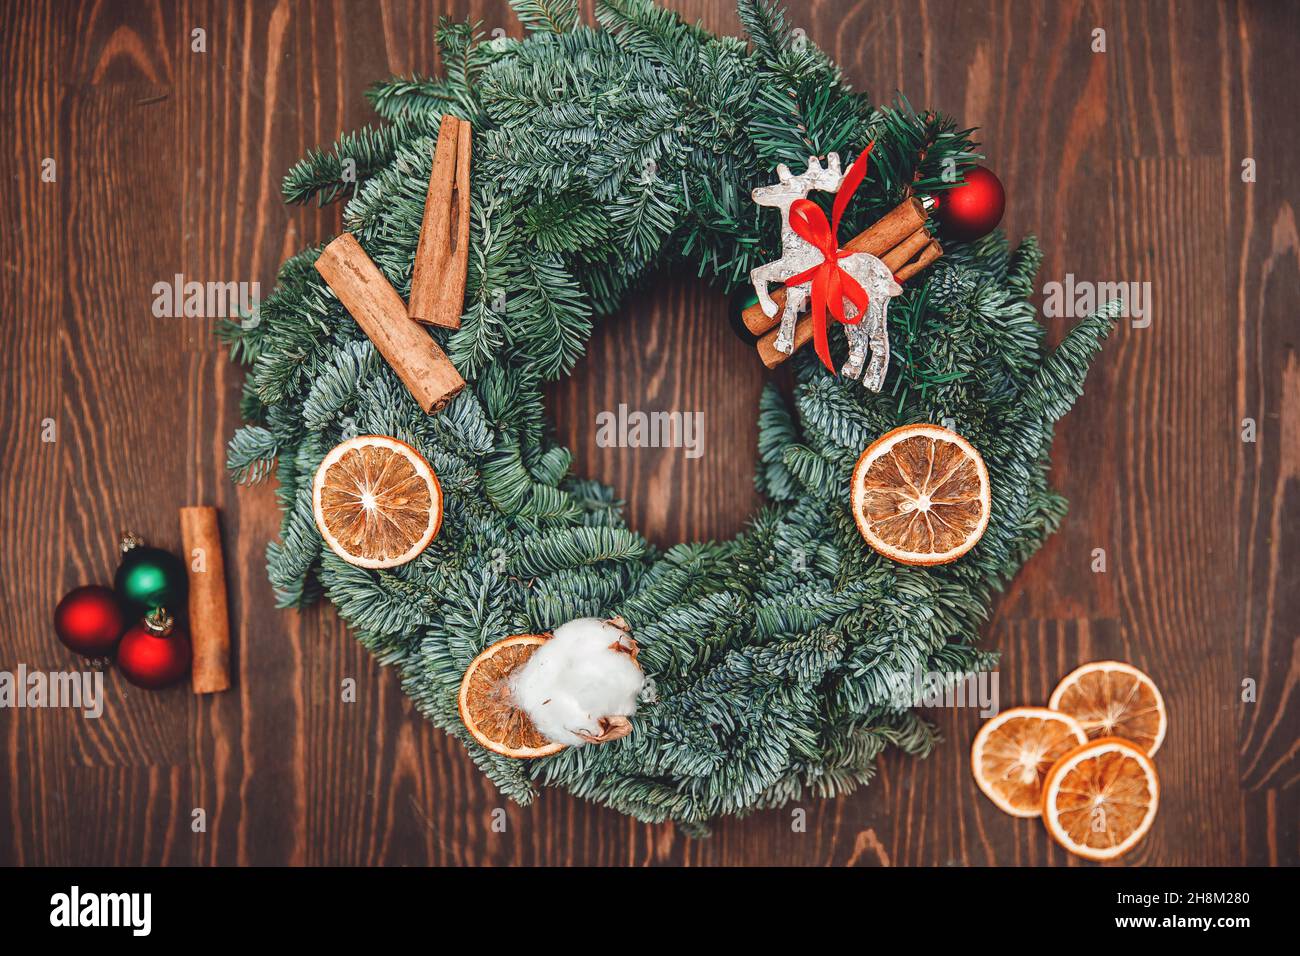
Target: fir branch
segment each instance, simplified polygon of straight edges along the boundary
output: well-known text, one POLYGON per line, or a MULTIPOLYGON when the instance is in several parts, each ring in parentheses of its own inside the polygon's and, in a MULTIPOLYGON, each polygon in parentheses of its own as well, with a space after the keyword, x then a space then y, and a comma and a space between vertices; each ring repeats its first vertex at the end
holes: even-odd
POLYGON ((511 5, 522 24, 533 33, 564 34, 576 28, 579 17, 576 0, 510 0, 511 5))
POLYGON ((438 23, 437 40, 446 73, 444 88, 455 104, 459 107, 458 114, 469 120, 477 126, 480 113, 476 90, 478 75, 490 58, 490 53, 481 45, 482 34, 477 23, 453 23, 443 16, 438 23))
POLYGON ((1083 384, 1089 367, 1123 310, 1123 302, 1114 301, 1078 323, 1065 337, 1044 363, 1025 390, 1024 403, 1027 409, 1048 422, 1055 422, 1064 416, 1083 393, 1083 384))
POLYGON ((273 469, 280 450, 274 435, 266 428, 254 425, 239 428, 228 444, 226 466, 232 480, 241 484, 257 484, 266 478, 273 469))
POLYGON ((439 118, 413 112, 399 116, 390 125, 364 128, 356 132, 343 134, 330 150, 316 150, 293 166, 284 178, 281 189, 285 202, 301 205, 314 197, 323 206, 336 200, 351 188, 355 192, 359 184, 391 162, 401 144, 415 137, 436 132, 439 118))
POLYGON ((509 559, 512 573, 525 576, 543 574, 602 562, 635 559, 645 554, 647 549, 644 540, 632 532, 620 528, 580 527, 524 539, 518 554, 509 559))
POLYGON ((777 63, 781 57, 790 51, 790 39, 783 9, 775 0, 738 0, 738 12, 741 23, 754 45, 756 51, 769 68, 777 63))
POLYGON ((365 93, 367 99, 378 114, 387 120, 394 121, 409 117, 419 118, 426 127, 433 116, 440 117, 450 110, 457 101, 441 80, 413 75, 408 78, 396 77, 374 84, 365 93))

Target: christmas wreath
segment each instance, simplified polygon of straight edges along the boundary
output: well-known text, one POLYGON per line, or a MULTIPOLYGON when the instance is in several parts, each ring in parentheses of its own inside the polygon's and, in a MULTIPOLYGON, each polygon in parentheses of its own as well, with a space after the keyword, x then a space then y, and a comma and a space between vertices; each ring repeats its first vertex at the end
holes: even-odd
MULTIPOLYGON (((597 29, 579 25, 575 0, 511 0, 529 35, 485 40, 471 24, 441 24, 445 79, 395 78, 368 94, 383 122, 306 157, 284 179, 288 202, 347 200, 343 224, 401 299, 408 298, 444 114, 473 125, 466 283, 457 329, 411 327, 442 348, 468 385, 434 415, 322 278, 320 248, 289 258, 257 319, 224 328, 235 359, 250 367, 228 465, 239 482, 276 476, 283 528, 268 550, 269 575, 282 606, 304 606, 324 593, 380 662, 399 668, 403 688, 422 714, 465 742, 472 758, 504 793, 526 804, 541 786, 556 786, 647 821, 675 820, 697 831, 712 817, 846 792, 870 779, 875 758, 889 745, 924 755, 937 733, 896 690, 917 671, 956 675, 991 666, 995 655, 976 646, 991 598, 1063 518, 1066 503, 1046 483, 1052 428, 1080 394, 1087 367, 1114 322, 1108 311, 1083 320, 1050 352, 1029 297, 1041 256, 1032 238, 1012 250, 999 232, 972 242, 945 242, 943 256, 894 297, 887 345, 894 356, 879 392, 828 371, 813 349, 795 354, 793 405, 769 385, 757 409, 758 486, 769 502, 735 540, 656 549, 624 523, 614 490, 570 474, 570 453, 552 439, 543 411, 542 384, 570 372, 594 325, 665 263, 685 262, 729 291, 781 251, 779 221, 750 192, 814 157, 871 155, 837 229, 856 234, 913 195, 942 194, 978 159, 967 129, 900 101, 885 109, 847 87, 829 57, 789 29, 773 0, 739 0, 747 40, 713 35, 644 0, 600 0, 597 29), (990 504, 978 545, 950 564, 901 563, 864 543, 848 493, 856 463, 879 438, 908 423, 942 423, 982 455, 990 504), (556 632, 554 663, 591 645, 623 658, 603 690, 639 697, 599 746, 545 746, 542 759, 518 760, 480 745, 463 718, 462 689, 488 649, 510 638, 521 653, 556 632), (318 528, 318 474, 342 441, 384 435, 377 449, 409 457, 441 519, 403 564, 344 561, 318 528), (630 666, 646 677, 618 687, 630 666), (562 626, 589 616, 611 622, 562 626)), ((838 334, 825 347, 844 358, 838 334)))

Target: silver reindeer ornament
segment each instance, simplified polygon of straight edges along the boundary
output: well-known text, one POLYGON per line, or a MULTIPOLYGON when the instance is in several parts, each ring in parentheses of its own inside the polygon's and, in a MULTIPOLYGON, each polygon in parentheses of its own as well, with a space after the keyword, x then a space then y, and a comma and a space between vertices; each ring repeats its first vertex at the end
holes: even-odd
MULTIPOLYGON (((805 173, 795 176, 784 163, 777 167, 778 182, 753 189, 752 196, 757 205, 779 208, 782 216, 782 257, 752 270, 751 280, 763 311, 770 319, 779 308, 769 293, 769 283, 782 283, 819 265, 825 259, 821 250, 796 232, 790 222, 791 206, 814 189, 833 193, 839 189, 844 179, 839 154, 830 152, 824 168, 816 156, 810 156, 805 173)), ((840 372, 847 377, 861 380, 865 387, 877 393, 882 388, 889 361, 887 310, 890 299, 903 291, 888 268, 878 257, 865 253, 855 253, 839 260, 840 268, 858 281, 869 297, 866 313, 858 323, 844 325, 850 355, 840 372), (868 349, 872 358, 863 376, 868 349)), ((793 351, 795 326, 799 315, 810 304, 812 279, 786 286, 786 298, 775 348, 788 355, 793 351)), ((855 318, 858 309, 852 302, 845 302, 846 317, 855 318)))

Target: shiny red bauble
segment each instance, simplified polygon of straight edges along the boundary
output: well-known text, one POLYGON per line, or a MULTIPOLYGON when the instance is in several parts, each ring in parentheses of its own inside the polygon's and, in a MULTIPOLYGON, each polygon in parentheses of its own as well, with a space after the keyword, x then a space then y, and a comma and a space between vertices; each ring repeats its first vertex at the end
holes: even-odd
POLYGON ((123 637, 117 651, 116 664, 121 673, 133 684, 148 689, 159 689, 175 683, 190 673, 192 653, 189 635, 184 629, 177 626, 168 612, 161 608, 150 612, 143 620, 129 629, 123 637))
POLYGON ((75 588, 59 602, 54 613, 54 627, 59 640, 74 652, 89 658, 98 658, 110 656, 127 626, 126 618, 119 599, 112 589, 96 585, 75 588))
POLYGON ((961 241, 971 241, 985 236, 998 226, 1005 209, 1005 191, 997 176, 984 167, 976 166, 966 171, 962 185, 938 194, 937 215, 945 237, 961 241))

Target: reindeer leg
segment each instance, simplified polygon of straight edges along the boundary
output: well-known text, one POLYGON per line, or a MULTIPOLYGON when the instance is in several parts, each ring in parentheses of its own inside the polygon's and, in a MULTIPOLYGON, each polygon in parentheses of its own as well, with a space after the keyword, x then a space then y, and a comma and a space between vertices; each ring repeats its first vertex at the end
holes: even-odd
POLYGON ((769 282, 776 281, 783 281, 782 272, 782 261, 778 260, 755 267, 751 272, 751 282, 758 297, 763 313, 770 318, 776 315, 778 307, 770 295, 768 288, 769 282))
POLYGON ((781 322, 780 330, 773 346, 779 351, 785 354, 792 354, 794 346, 794 333, 799 315, 803 310, 808 292, 806 284, 787 289, 786 300, 781 322))
MULTIPOLYGON (((862 378, 862 363, 867 357, 867 333, 866 324, 871 315, 864 315, 857 325, 844 325, 844 340, 849 343, 849 359, 840 369, 840 374, 846 378, 862 378)), ((849 306, 849 316, 852 320, 854 310, 853 306, 849 306)))
MULTIPOLYGON (((847 361, 841 368, 841 375, 853 379, 860 379, 866 354, 868 339, 868 324, 871 316, 868 310, 868 314, 861 316, 857 323, 843 326, 849 349, 847 361)), ((860 268, 860 261, 855 257, 848 257, 846 269, 853 277, 862 281, 863 275, 860 268)), ((846 302, 846 316, 852 319, 857 313, 856 306, 850 302, 846 302)))
POLYGON ((847 360, 841 369, 841 374, 848 378, 857 379, 861 377, 867 345, 867 336, 861 322, 855 325, 844 325, 846 340, 849 346, 849 354, 847 360))
POLYGON ((879 392, 883 385, 890 357, 887 324, 887 315, 888 299, 872 300, 869 306, 869 315, 865 321, 869 321, 870 346, 872 354, 868 371, 863 380, 864 386, 874 392, 879 392))

